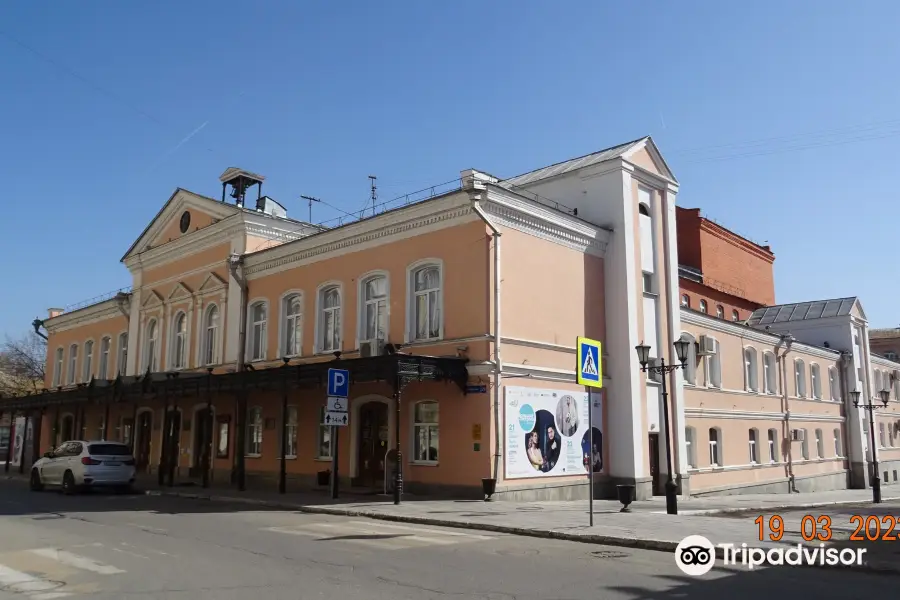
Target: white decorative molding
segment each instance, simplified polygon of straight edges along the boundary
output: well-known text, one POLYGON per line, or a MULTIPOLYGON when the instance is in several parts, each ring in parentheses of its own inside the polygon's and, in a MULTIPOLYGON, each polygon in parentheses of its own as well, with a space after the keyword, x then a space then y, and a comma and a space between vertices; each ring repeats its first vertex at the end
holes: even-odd
POLYGON ((198 289, 198 292, 202 295, 212 294, 213 292, 224 290, 227 286, 226 282, 214 272, 210 272, 198 289))
MULTIPOLYGON (((749 411, 745 410, 712 409, 685 407, 685 415, 688 417, 710 419, 753 420, 778 421, 785 421, 788 417, 787 413, 779 412, 749 411)), ((839 415, 799 414, 791 413, 789 416, 792 421, 813 422, 834 422, 841 423, 845 421, 844 417, 839 415)))
POLYGON ((167 298, 167 302, 171 304, 173 303, 185 301, 193 299, 193 291, 182 282, 180 280, 173 288, 167 298))
MULTIPOLYGON (((732 322, 699 313, 682 307, 681 312, 682 323, 693 325, 706 329, 730 335, 750 341, 768 345, 773 347, 780 343, 781 339, 778 335, 768 333, 746 326, 739 325, 732 322)), ((840 357, 840 353, 835 350, 822 348, 795 341, 791 345, 792 351, 836 362, 840 357)))
POLYGON ((504 344, 527 347, 538 349, 554 351, 570 354, 576 354, 577 350, 575 346, 571 346, 518 338, 501 336, 501 342, 504 344))
POLYGON ((114 298, 68 313, 63 313, 55 318, 44 320, 44 326, 50 334, 66 331, 77 327, 100 322, 115 318, 122 318, 123 316, 114 298))
POLYGON ((162 307, 165 303, 164 299, 159 293, 154 290, 149 290, 141 305, 143 310, 148 310, 153 308, 162 307))

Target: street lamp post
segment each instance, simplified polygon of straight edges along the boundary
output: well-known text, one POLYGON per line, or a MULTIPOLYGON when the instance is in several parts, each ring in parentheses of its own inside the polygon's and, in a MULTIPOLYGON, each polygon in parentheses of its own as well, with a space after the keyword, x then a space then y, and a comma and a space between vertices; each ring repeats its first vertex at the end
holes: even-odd
POLYGON ((678 514, 676 486, 673 476, 670 425, 666 376, 670 372, 686 368, 690 343, 682 338, 674 342, 677 357, 681 364, 666 366, 664 357, 659 359, 659 364, 650 364, 650 346, 642 343, 635 347, 641 367, 641 371, 661 374, 665 440, 667 468, 667 480, 665 486, 666 505, 668 514, 678 514))
MULTIPOLYGON (((875 423, 874 416, 874 411, 878 406, 870 402, 864 404, 860 404, 860 391, 854 389, 850 394, 854 407, 858 408, 862 408, 868 411, 870 435, 871 440, 870 445, 870 451, 872 456, 873 474, 872 479, 873 503, 882 503, 881 487, 881 483, 879 475, 879 469, 876 451, 875 423)), ((882 406, 886 408, 889 402, 890 390, 881 390, 879 394, 882 406)))

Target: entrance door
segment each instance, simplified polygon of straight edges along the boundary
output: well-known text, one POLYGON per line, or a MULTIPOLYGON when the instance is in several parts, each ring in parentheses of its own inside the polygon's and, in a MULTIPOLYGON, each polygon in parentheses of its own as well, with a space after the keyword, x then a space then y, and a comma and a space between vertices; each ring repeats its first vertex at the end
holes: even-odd
POLYGON ((136 462, 136 468, 138 472, 146 472, 150 464, 152 429, 152 420, 153 416, 151 412, 143 412, 138 415, 137 424, 135 430, 135 441, 134 454, 136 462))
POLYGON ((652 479, 652 489, 654 495, 660 495, 662 494, 660 482, 659 461, 659 436, 656 432, 649 434, 649 452, 650 472, 652 479))
POLYGON ((57 440, 60 444, 64 442, 72 440, 74 432, 74 417, 71 415, 66 415, 62 417, 60 440, 57 440))
POLYGON ((360 407, 359 414, 359 437, 357 462, 360 485, 379 489, 383 487, 385 463, 385 455, 388 449, 388 408, 386 404, 375 401, 367 403, 360 407))
POLYGON ((192 461, 190 473, 190 477, 198 477, 202 476, 206 457, 209 453, 210 449, 209 436, 211 435, 212 423, 212 412, 204 408, 197 411, 195 415, 192 438, 192 461))
POLYGON ((169 462, 169 468, 172 469, 173 475, 179 464, 180 452, 181 422, 181 411, 170 411, 169 442, 168 452, 166 455, 169 462))

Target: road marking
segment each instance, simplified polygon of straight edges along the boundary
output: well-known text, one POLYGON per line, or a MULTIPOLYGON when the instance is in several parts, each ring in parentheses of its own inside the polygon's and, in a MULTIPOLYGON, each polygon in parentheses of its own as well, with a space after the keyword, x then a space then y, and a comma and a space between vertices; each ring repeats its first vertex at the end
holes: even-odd
MULTIPOLYGON (((410 531, 419 531, 442 536, 455 536, 465 538, 485 540, 490 539, 494 539, 496 536, 445 530, 432 528, 418 527, 392 523, 378 523, 377 527, 410 531)), ((374 526, 377 524, 370 522, 352 521, 348 524, 355 524, 363 526, 374 526)))
POLYGON ((48 595, 50 590, 55 590, 60 588, 61 584, 57 582, 47 581, 10 568, 0 564, 0 586, 10 592, 26 594, 33 598, 42 598, 46 600, 50 600, 50 598, 59 598, 71 595, 64 592, 52 592, 53 595, 48 595))
POLYGON ((41 549, 33 549, 28 552, 57 561, 68 566, 101 574, 106 575, 118 574, 127 572, 113 566, 100 563, 92 559, 59 549, 53 548, 45 548, 41 549))
POLYGON ((491 536, 393 524, 355 521, 330 523, 317 522, 301 525, 263 528, 264 530, 279 533, 304 536, 322 539, 337 538, 332 541, 341 541, 393 550, 420 547, 424 545, 449 545, 473 541, 495 539, 491 536))

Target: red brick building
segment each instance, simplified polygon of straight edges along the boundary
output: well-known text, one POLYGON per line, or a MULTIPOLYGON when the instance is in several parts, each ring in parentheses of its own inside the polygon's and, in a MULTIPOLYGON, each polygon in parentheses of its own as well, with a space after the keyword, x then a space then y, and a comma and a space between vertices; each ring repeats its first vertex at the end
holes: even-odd
POLYGON ((679 268, 679 283, 682 306, 732 321, 745 321, 755 309, 775 304, 773 264, 775 257, 769 246, 761 246, 741 236, 702 216, 699 208, 686 208, 676 207, 679 268))

